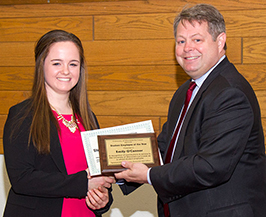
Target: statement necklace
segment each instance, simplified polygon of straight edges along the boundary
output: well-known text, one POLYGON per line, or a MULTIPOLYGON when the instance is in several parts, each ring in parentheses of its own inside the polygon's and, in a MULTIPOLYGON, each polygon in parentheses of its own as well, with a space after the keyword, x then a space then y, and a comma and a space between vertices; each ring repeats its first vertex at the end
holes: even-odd
POLYGON ((73 133, 75 133, 76 129, 78 129, 77 123, 75 121, 74 116, 72 113, 71 119, 70 121, 66 120, 51 104, 51 108, 56 112, 58 116, 57 117, 58 121, 62 120, 62 123, 73 133))

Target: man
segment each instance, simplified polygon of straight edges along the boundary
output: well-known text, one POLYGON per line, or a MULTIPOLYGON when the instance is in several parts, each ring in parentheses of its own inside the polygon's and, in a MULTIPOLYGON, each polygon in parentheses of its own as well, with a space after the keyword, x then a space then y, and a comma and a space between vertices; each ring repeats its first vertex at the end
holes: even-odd
POLYGON ((127 170, 116 174, 116 179, 125 179, 128 183, 120 187, 125 194, 130 193, 136 184, 130 183, 150 183, 158 195, 158 213, 160 217, 164 216, 164 211, 169 211, 171 217, 254 217, 261 217, 266 216, 266 168, 264 138, 259 107, 255 94, 248 82, 238 72, 225 56, 226 42, 225 24, 223 17, 217 9, 210 5, 200 4, 191 8, 185 9, 177 16, 174 22, 174 28, 176 43, 175 53, 178 62, 191 79, 178 88, 172 99, 169 107, 168 118, 158 138, 158 143, 165 165, 149 168, 145 165, 140 163, 125 162, 121 163, 127 170), (196 83, 184 118, 180 121, 185 97, 191 81, 196 83), (173 151, 168 150, 177 127, 177 138, 173 140, 173 151), (177 122, 182 122, 179 127, 177 122), (167 154, 170 159, 166 159, 167 154))

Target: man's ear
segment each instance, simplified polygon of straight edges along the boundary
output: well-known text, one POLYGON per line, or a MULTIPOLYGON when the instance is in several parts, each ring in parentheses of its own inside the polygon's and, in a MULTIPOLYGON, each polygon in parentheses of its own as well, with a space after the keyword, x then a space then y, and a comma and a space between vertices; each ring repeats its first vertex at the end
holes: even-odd
POLYGON ((219 50, 220 53, 224 48, 226 41, 226 33, 223 32, 219 34, 217 38, 217 39, 219 50))

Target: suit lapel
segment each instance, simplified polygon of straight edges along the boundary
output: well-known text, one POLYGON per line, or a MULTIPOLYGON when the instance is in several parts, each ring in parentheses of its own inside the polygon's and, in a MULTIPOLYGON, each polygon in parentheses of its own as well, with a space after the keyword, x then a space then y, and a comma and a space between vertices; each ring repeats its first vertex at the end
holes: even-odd
POLYGON ((171 135, 171 138, 173 134, 175 129, 176 124, 180 114, 182 108, 185 100, 186 93, 188 86, 187 84, 181 91, 178 97, 177 95, 177 98, 181 100, 176 101, 176 103, 172 106, 174 106, 172 110, 171 119, 175 120, 173 122, 172 120, 169 124, 169 128, 171 131, 170 137, 171 135))
POLYGON ((175 129, 177 121, 179 117, 181 110, 183 106, 186 95, 187 90, 189 86, 190 80, 189 80, 183 84, 178 90, 175 94, 174 98, 177 100, 173 100, 174 105, 170 105, 171 108, 170 113, 167 118, 171 118, 169 122, 169 126, 168 128, 169 134, 168 132, 168 137, 167 141, 169 141, 166 150, 166 152, 163 157, 163 161, 165 162, 165 160, 166 154, 170 144, 171 139, 175 129))
POLYGON ((209 75, 203 83, 193 101, 187 113, 182 126, 180 132, 175 150, 174 157, 175 159, 180 157, 181 154, 183 149, 184 144, 184 140, 187 128, 191 118, 192 114, 194 114, 194 111, 198 103, 202 96, 202 95, 212 82, 220 73, 222 70, 223 72, 223 68, 226 67, 229 62, 226 56, 225 58, 209 75))

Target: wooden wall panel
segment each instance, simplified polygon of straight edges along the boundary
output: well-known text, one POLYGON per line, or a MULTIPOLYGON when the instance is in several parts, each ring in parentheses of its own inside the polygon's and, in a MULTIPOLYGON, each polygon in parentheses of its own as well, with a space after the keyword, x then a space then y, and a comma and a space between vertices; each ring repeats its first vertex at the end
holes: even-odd
POLYGON ((13 90, 21 90, 19 91, 27 90, 31 90, 32 85, 33 81, 34 71, 34 67, 0 67, 0 91, 13 90))
POLYGON ((0 91, 0 115, 4 115, 8 114, 8 111, 11 106, 16 104, 22 101, 30 96, 30 92, 24 91, 0 91))
MULTIPOLYGON (((170 65, 127 66, 88 66, 88 90, 108 91, 109 90, 170 90, 174 91, 189 78, 179 65, 170 65)), ((0 67, 1 76, 0 77, 0 91, 5 90, 31 90, 34 70, 34 67, 0 67)), ((254 90, 264 90, 266 86, 266 69, 260 64, 245 65, 241 64, 236 64, 235 66, 239 71, 251 84, 254 90)))
POLYGON ((88 90, 127 90, 131 91, 142 90, 170 90, 174 91, 179 86, 183 83, 189 78, 183 70, 179 65, 171 64, 173 65, 151 65, 137 66, 139 65, 131 66, 92 66, 88 68, 89 73, 88 86, 88 90))
MULTIPOLYGON (((193 5, 197 3, 202 3, 202 0, 183 1, 181 0, 139 0, 135 1, 128 1, 122 2, 116 1, 112 2, 108 1, 100 2, 76 3, 70 4, 44 4, 22 5, 0 5, 0 18, 23 17, 44 17, 67 16, 99 15, 120 14, 129 14, 152 13, 176 13, 181 10, 184 6, 189 5, 193 5)), ((228 0, 218 1, 214 2, 213 0, 205 0, 203 3, 212 4, 216 7, 223 12, 224 11, 249 10, 256 9, 266 9, 266 2, 261 0, 242 0, 236 1, 228 0)))
MULTIPOLYGON (((173 93, 172 91, 91 91, 88 93, 91 106, 93 110, 97 115, 124 116, 163 116, 167 115, 168 105, 173 93)), ((8 111, 11 106, 29 97, 30 92, 26 91, 0 91, 0 115, 5 115, 8 111)))
MULTIPOLYGON (((116 90, 170 90, 174 91, 189 78, 180 66, 172 64, 173 65, 147 65, 137 66, 139 65, 131 66, 88 66, 88 91, 95 90, 101 91, 116 90)), ((0 77, 0 91, 7 90, 18 90, 22 91, 27 90, 31 90, 34 70, 34 67, 0 67, 1 76, 0 77)), ((235 64, 236 67, 239 71, 251 84, 254 90, 264 90, 266 86, 266 68, 259 64, 251 64, 247 65, 239 64, 235 64)))
POLYGON ((266 88, 266 69, 264 64, 242 64, 240 65, 236 64, 235 66, 239 71, 250 83, 255 91, 261 90, 265 90, 266 88))
MULTIPOLYGON (((126 1, 122 3, 117 1, 113 2, 105 2, 97 3, 99 2, 84 3, 62 4, 46 4, 24 5, 4 5, 0 7, 0 18, 33 17, 41 17, 70 16, 98 15, 119 14, 129 14, 148 13, 152 13, 175 12, 180 6, 180 2, 176 1, 175 4, 178 7, 173 8, 171 2, 169 5, 167 0, 163 1, 163 5, 155 3, 156 4, 151 4, 144 0, 140 0, 138 1, 126 1)), ((244 9, 245 7, 244 3, 243 5, 244 9)))
MULTIPOLYGON (((94 41, 91 46, 88 43, 84 44, 85 49, 89 51, 86 56, 87 58, 88 65, 159 65, 176 64, 174 52, 175 43, 173 39, 161 39, 159 40, 135 40, 107 41, 94 41)), ((233 45, 229 48, 227 53, 231 61, 235 63, 241 63, 241 38, 228 38, 228 46, 233 45)))
POLYGON ((203 0, 185 0, 187 1, 179 0, 168 0, 164 1, 160 0, 149 0, 149 4, 156 6, 158 8, 164 7, 164 6, 170 9, 178 11, 182 9, 183 7, 202 3, 209 4, 211 4, 216 7, 221 11, 232 11, 244 9, 248 10, 266 8, 266 2, 262 0, 255 0, 251 2, 250 0, 239 0, 235 1, 227 0, 219 1, 207 0, 201 1, 203 0))
MULTIPOLYGON (((174 93, 173 91, 91 91, 88 93, 91 106, 97 115, 124 116, 167 116, 168 106, 170 101, 174 93)), ((0 115, 4 115, 7 114, 9 108, 13 105, 29 97, 30 93, 29 91, 0 91, 0 98, 1 102, 0 107, 0 115)), ((254 93, 256 93, 261 109, 261 113, 262 117, 266 118, 266 91, 258 91, 254 93)))
MULTIPOLYGON (((138 66, 88 66, 88 90, 101 90, 105 91, 112 90, 174 90, 185 81, 189 78, 181 68, 179 65, 160 65, 138 66)), ((0 67, 1 76, 0 77, 0 91, 15 90, 31 90, 34 73, 34 66, 30 67, 0 67)))
MULTIPOLYGON (((83 42, 87 63, 89 66, 102 65, 157 65, 176 64, 174 52, 175 41, 171 39, 160 40, 138 40, 128 41, 124 40, 118 41, 87 41, 83 42)), ((34 43, 30 42, 9 42, 5 43, 0 43, 1 48, 0 57, 0 66, 34 66, 34 43)), ((231 61, 235 63, 241 63, 241 39, 237 38, 228 38, 228 46, 233 45, 229 48, 227 53, 231 61)))
MULTIPOLYGON (((2 136, 8 110, 11 106, 27 98, 30 94, 34 69, 34 44, 43 34, 52 29, 64 29, 74 33, 82 40, 88 65, 88 93, 91 106, 96 115, 102 128, 148 120, 152 120, 155 131, 158 136, 167 118, 167 114, 169 103, 176 89, 189 78, 176 62, 174 54, 174 40, 172 24, 175 16, 184 6, 202 2, 202 0, 93 0, 6 0, 0 2, 0 155, 3 151, 2 136)), ((227 32, 228 58, 247 79, 254 89, 258 98, 261 108, 263 128, 266 136, 266 64, 265 60, 266 16, 266 1, 262 0, 225 0, 221 1, 205 0, 204 3, 210 3, 217 7, 223 14, 226 22, 227 32)), ((154 215, 156 215, 154 195, 154 215)))
POLYGON ((69 3, 86 2, 94 2, 113 1, 135 1, 133 0, 5 0, 0 2, 0 5, 12 5, 17 4, 15 5, 24 4, 52 4, 57 3, 55 4, 64 3, 69 3))
MULTIPOLYGON (((161 13, 159 14, 149 14, 119 15, 99 16, 95 16, 94 23, 95 21, 95 40, 129 39, 158 39, 173 38, 173 23, 176 13, 161 13)), ((228 36, 232 37, 251 37, 266 36, 266 15, 263 10, 259 10, 254 13, 250 13, 250 11, 240 10, 242 11, 236 11, 233 13, 230 11, 225 11, 223 14, 226 24, 226 31, 228 36)))
POLYGON ((9 42, 7 43, 0 43, 1 50, 0 55, 0 66, 16 66, 20 67, 29 66, 34 66, 34 43, 32 42, 9 42))
POLYGON ((174 38, 173 31, 173 21, 176 14, 168 13, 166 14, 146 14, 124 15, 97 16, 95 16, 95 40, 101 40, 124 39, 157 39, 174 38))
POLYGON ((99 115, 119 115, 126 116, 124 115, 147 116, 154 115, 159 116, 163 115, 164 117, 167 113, 168 109, 168 105, 173 94, 173 91, 105 91, 89 91, 89 99, 93 110, 99 115))
POLYGON ((234 11, 234 13, 230 12, 232 11, 227 11, 223 12, 223 14, 226 24, 226 29, 227 35, 237 37, 253 37, 266 36, 266 15, 265 10, 257 10, 252 13, 248 10, 241 10, 239 11, 234 11))
POLYGON ((0 115, 0 140, 2 138, 3 134, 3 130, 4 126, 7 116, 8 115, 0 115))
POLYGON ((45 18, 47 17, 29 18, 22 18, 4 19, 0 19, 0 24, 1 28, 0 35, 0 42, 8 42, 12 41, 17 42, 33 41, 34 42, 38 40, 44 33, 54 29, 63 29, 71 32, 77 35, 82 41, 91 40, 93 39, 93 32, 92 27, 93 23, 92 16, 77 16, 73 17, 53 17, 45 18))
MULTIPOLYGON (((0 128, 4 121, 9 107, 29 96, 32 84, 34 65, 34 56, 33 52, 35 41, 44 33, 55 28, 62 28, 72 32, 79 36, 84 45, 89 74, 88 84, 89 96, 92 107, 103 126, 112 126, 140 120, 147 118, 152 119, 155 124, 155 129, 159 132, 167 114, 169 102, 174 92, 188 77, 176 62, 174 54, 174 39, 172 25, 176 12, 188 4, 201 3, 200 0, 187 1, 175 0, 152 0, 87 2, 83 0, 70 4, 71 0, 59 0, 67 4, 51 4, 47 3, 39 4, 41 0, 37 0, 36 4, 25 4, 27 0, 18 5, 0 5, 0 98, 1 102, 0 109, 0 128)), ((234 1, 226 0, 213 3, 213 0, 206 0, 205 3, 210 3, 220 9, 225 18, 227 27, 228 49, 227 54, 230 60, 248 80, 256 92, 261 106, 263 118, 266 118, 266 81, 264 40, 266 36, 266 23, 265 18, 266 2, 259 0, 250 1, 246 0, 234 1)))
POLYGON ((174 40, 167 39, 165 40, 132 40, 110 41, 94 41, 91 46, 87 44, 84 45, 86 50, 90 51, 86 54, 88 65, 148 65, 175 64, 174 49, 174 40))
POLYGON ((265 59, 266 51, 266 37, 254 37, 250 38, 243 38, 243 63, 246 64, 262 63, 266 63, 266 57, 265 59))

